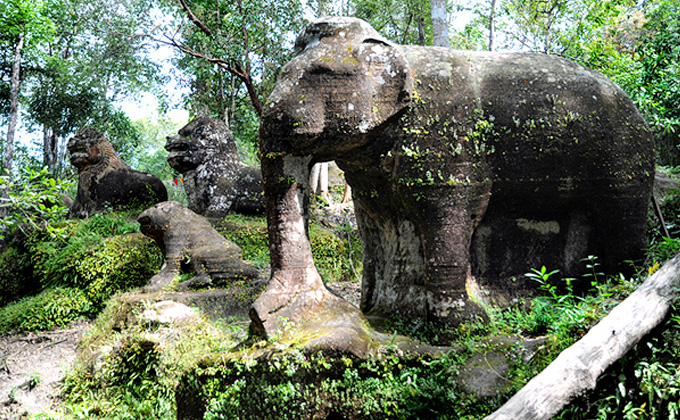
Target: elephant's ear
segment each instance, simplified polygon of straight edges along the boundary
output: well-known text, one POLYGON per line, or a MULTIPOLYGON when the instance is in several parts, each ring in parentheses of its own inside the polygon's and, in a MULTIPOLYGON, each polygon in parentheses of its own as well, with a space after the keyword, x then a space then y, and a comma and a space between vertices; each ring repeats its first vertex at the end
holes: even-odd
POLYGON ((371 113, 374 122, 378 125, 397 113, 410 104, 413 90, 413 79, 410 68, 403 51, 399 46, 382 39, 367 38, 363 41, 358 51, 357 59, 365 70, 367 84, 366 88, 372 94, 372 108, 371 113))

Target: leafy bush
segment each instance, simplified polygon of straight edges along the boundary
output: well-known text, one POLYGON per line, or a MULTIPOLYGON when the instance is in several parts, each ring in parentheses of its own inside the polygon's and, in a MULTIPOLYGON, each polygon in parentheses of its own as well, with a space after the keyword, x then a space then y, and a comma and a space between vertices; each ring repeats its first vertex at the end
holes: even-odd
POLYGON ((495 403, 486 399, 474 400, 455 385, 452 378, 456 373, 462 359, 453 353, 438 359, 425 358, 411 359, 405 358, 388 349, 378 358, 367 360, 358 359, 351 355, 325 353, 320 351, 309 353, 294 349, 282 354, 259 358, 226 359, 218 357, 205 361, 184 375, 177 390, 180 402, 198 397, 203 403, 192 406, 205 407, 206 413, 194 412, 183 414, 208 419, 237 418, 242 419, 301 419, 324 418, 363 419, 478 419, 489 413, 495 403))
POLYGON ((13 301, 17 298, 23 296, 40 289, 40 282, 35 276, 33 270, 33 266, 30 255, 22 241, 14 238, 4 252, 0 253, 0 307, 13 301))
POLYGON ((74 320, 81 319, 91 314, 93 307, 85 292, 76 288, 60 287, 54 287, 46 290, 36 296, 28 297, 0 309, 0 333, 5 333, 12 330, 27 331, 46 330, 67 325, 74 320))
POLYGON ((47 168, 37 171, 25 167, 18 177, 7 173, 0 177, 0 192, 2 196, 0 200, 0 240, 4 239, 7 233, 13 233, 17 228, 27 233, 27 229, 43 229, 53 237, 61 237, 61 232, 55 225, 67 214, 68 209, 61 204, 61 196, 69 185, 61 180, 52 178, 47 168))
POLYGON ((0 271, 0 286, 10 284, 8 278, 18 277, 27 282, 33 281, 37 290, 46 289, 40 295, 25 298, 0 310, 0 333, 13 329, 24 330, 46 329, 65 325, 75 319, 94 316, 102 310, 108 298, 116 293, 144 285, 158 270, 162 262, 162 255, 153 241, 138 233, 127 233, 138 229, 137 223, 119 213, 107 215, 96 215, 86 221, 73 221, 63 224, 62 228, 66 239, 53 238, 44 231, 35 231, 26 241, 26 248, 22 254, 11 246, 0 258, 10 259, 15 262, 14 267, 21 263, 25 265, 23 278, 18 272, 0 271), (54 309, 51 302, 58 302, 61 309, 54 309))

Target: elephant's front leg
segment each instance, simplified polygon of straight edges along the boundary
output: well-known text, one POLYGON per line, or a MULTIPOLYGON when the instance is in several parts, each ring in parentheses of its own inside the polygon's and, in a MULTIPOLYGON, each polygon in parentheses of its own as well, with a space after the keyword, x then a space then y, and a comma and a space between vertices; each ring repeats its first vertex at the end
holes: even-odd
POLYGON ((456 325, 466 320, 480 316, 486 318, 484 310, 471 299, 469 284, 471 279, 470 264, 470 246, 472 235, 487 206, 491 184, 489 181, 448 189, 443 189, 427 196, 419 207, 419 222, 425 268, 425 285, 428 319, 437 323, 456 325))
POLYGON ((263 157, 262 164, 270 246, 271 268, 272 272, 270 282, 260 297, 254 303, 250 315, 254 332, 267 336, 271 335, 282 322, 289 323, 296 323, 311 313, 311 309, 320 305, 331 296, 324 285, 313 262, 311 247, 308 237, 307 229, 309 164, 311 159, 307 157, 263 157))

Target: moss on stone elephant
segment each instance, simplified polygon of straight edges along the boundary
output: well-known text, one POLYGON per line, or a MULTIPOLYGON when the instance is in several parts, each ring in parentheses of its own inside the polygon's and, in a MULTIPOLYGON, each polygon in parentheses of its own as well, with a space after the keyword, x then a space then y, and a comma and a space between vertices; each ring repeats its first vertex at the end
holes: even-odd
POLYGON ((281 319, 303 319, 332 300, 315 270, 306 233, 308 170, 314 162, 335 160, 344 171, 352 190, 364 252, 364 272, 361 307, 365 314, 400 315, 454 324, 484 312, 473 297, 480 288, 502 291, 513 287, 508 279, 544 264, 566 276, 580 275, 586 256, 597 255, 605 271, 621 270, 624 261, 642 257, 645 246, 645 219, 653 181, 653 144, 646 124, 624 92, 602 75, 564 59, 540 54, 455 51, 436 47, 398 46, 387 41, 365 22, 354 18, 325 18, 310 24, 296 40, 296 55, 284 68, 266 107, 261 130, 261 152, 272 253, 272 280, 250 313, 256 330, 271 331, 281 319))

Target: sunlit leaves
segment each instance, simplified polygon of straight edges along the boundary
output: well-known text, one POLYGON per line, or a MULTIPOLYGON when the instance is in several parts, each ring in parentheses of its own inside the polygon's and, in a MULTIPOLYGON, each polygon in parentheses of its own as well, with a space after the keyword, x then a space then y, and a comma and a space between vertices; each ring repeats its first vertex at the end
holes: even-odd
POLYGON ((63 233, 57 224, 67 213, 68 209, 61 204, 61 195, 68 185, 62 181, 52 178, 47 170, 34 171, 26 167, 18 177, 6 173, 0 177, 0 189, 3 193, 0 199, 0 208, 9 215, 0 220, 0 239, 4 237, 4 234, 15 229, 24 229, 28 226, 35 228, 43 228, 52 238, 59 238, 63 233))

